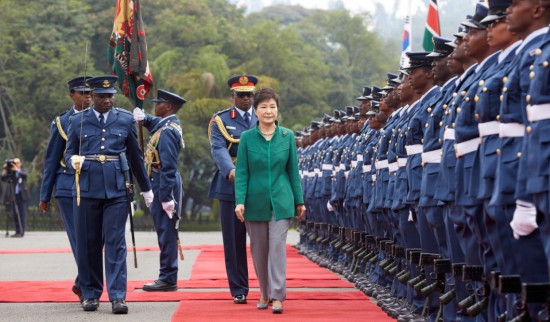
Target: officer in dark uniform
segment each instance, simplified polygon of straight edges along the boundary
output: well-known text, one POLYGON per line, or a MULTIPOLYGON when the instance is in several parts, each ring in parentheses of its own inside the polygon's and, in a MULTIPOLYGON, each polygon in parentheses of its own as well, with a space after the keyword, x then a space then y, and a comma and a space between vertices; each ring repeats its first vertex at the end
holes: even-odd
POLYGON ((127 287, 127 280, 125 226, 129 212, 126 187, 120 159, 121 153, 126 153, 132 172, 136 177, 147 206, 151 204, 153 195, 144 164, 143 154, 138 144, 135 123, 131 113, 113 106, 117 76, 99 76, 87 80, 93 91, 93 107, 74 115, 69 120, 67 147, 64 162, 75 169, 74 208, 75 228, 77 251, 77 261, 80 284, 84 299, 82 306, 85 311, 95 311, 99 306, 99 299, 103 291, 103 245, 105 245, 105 273, 109 299, 112 303, 112 313, 117 314, 128 314, 128 308, 125 301, 127 287))
POLYGON ((247 75, 240 75, 229 78, 227 83, 231 90, 234 103, 233 107, 219 112, 214 115, 209 126, 209 137, 211 145, 211 154, 218 168, 214 174, 209 191, 209 198, 219 199, 219 215, 221 220, 226 268, 230 290, 236 304, 245 304, 249 289, 248 284, 248 274, 246 248, 246 229, 244 224, 238 220, 234 213, 235 206, 234 201, 234 187, 235 165, 240 135, 244 131, 256 126, 257 119, 251 108, 253 101, 254 90, 258 80, 255 76, 247 75))
POLYGON ((145 156, 145 161, 155 197, 151 206, 152 213, 160 249, 160 274, 158 279, 143 286, 143 291, 177 291, 178 255, 178 229, 181 212, 182 186, 182 180, 178 168, 178 154, 184 146, 181 125, 176 114, 187 100, 173 93, 159 89, 156 98, 152 100, 155 104, 155 116, 144 114, 141 108, 134 109, 134 120, 142 123, 149 131, 151 135, 145 156))
MULTIPOLYGON (((69 88, 69 94, 73 103, 73 107, 56 117, 52 122, 50 132, 50 138, 46 152, 42 184, 41 186, 39 208, 41 212, 47 212, 52 192, 55 185, 55 196, 73 254, 76 260, 76 240, 74 224, 73 207, 73 197, 74 169, 71 167, 67 167, 63 160, 66 146, 69 118, 76 113, 80 113, 83 109, 87 109, 92 104, 91 94, 91 90, 85 81, 91 77, 78 76, 66 82, 69 88)), ((82 294, 77 277, 71 290, 78 296, 80 301, 82 301, 82 294)))

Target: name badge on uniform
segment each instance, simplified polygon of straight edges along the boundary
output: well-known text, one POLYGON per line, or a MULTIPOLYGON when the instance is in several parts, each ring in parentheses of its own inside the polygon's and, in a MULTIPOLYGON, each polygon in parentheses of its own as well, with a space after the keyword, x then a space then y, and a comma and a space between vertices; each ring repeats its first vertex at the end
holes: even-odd
POLYGON ((236 127, 232 126, 226 126, 226 129, 231 130, 236 130, 236 127))

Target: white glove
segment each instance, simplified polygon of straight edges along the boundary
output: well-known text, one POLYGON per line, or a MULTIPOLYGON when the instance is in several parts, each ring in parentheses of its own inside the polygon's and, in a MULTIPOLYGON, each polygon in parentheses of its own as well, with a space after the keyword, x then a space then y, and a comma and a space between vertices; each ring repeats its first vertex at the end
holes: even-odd
POLYGON ((172 200, 168 202, 161 202, 164 210, 170 219, 174 218, 173 217, 174 212, 175 204, 174 200, 172 200))
POLYGON ((408 222, 414 222, 414 218, 413 213, 410 209, 409 211, 408 220, 408 222))
POLYGON ((513 231, 513 235, 515 239, 519 239, 520 236, 526 236, 532 233, 538 226, 536 221, 537 217, 537 212, 536 208, 533 204, 520 200, 516 200, 516 208, 514 212, 512 222, 511 220, 510 225, 513 231))
POLYGON ((70 160, 71 162, 71 166, 76 170, 75 162, 76 164, 79 160, 80 165, 80 169, 82 169, 83 163, 84 165, 85 158, 84 156, 74 155, 72 155, 70 160))
POLYGON ((150 207, 152 203, 154 198, 154 194, 153 194, 152 190, 148 190, 150 191, 142 192, 141 193, 141 194, 143 197, 147 208, 151 208, 150 207))
POLYGON ((135 121, 138 122, 143 121, 145 118, 145 114, 141 108, 137 107, 136 107, 133 112, 133 116, 135 121))
POLYGON ((334 209, 330 202, 331 201, 328 201, 326 207, 327 205, 327 210, 330 212, 334 211, 334 209))

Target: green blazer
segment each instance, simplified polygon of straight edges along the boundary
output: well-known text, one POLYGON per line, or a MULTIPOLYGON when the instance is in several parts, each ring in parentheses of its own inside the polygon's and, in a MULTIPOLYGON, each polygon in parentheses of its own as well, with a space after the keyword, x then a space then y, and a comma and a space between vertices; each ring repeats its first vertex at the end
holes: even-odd
POLYGON ((270 141, 266 141, 257 127, 243 132, 240 138, 236 167, 235 188, 236 204, 245 204, 244 219, 250 221, 270 221, 273 213, 276 220, 294 217, 296 213, 296 205, 304 204, 300 179, 295 139, 293 131, 277 125, 274 135, 270 141))

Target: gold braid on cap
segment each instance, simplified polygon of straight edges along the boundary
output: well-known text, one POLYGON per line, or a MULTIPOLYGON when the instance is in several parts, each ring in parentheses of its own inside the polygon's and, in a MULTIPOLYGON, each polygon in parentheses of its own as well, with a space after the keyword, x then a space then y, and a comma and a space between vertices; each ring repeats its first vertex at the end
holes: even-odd
POLYGON ((212 143, 211 136, 213 123, 216 123, 220 132, 225 139, 229 142, 227 149, 231 149, 232 144, 238 144, 240 140, 238 139, 233 138, 231 134, 228 133, 221 119, 217 114, 215 117, 213 117, 209 125, 208 132, 208 137, 211 145, 212 143))

